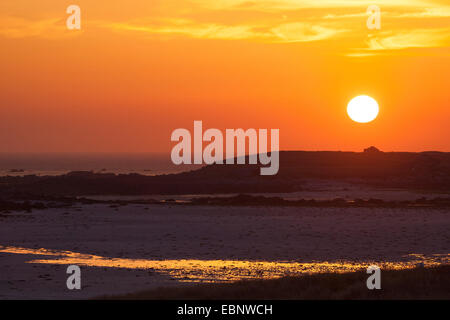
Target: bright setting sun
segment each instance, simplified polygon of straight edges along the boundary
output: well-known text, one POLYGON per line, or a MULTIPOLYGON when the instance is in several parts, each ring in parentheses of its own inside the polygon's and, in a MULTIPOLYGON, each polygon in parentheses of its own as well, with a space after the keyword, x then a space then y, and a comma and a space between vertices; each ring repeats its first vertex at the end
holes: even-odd
POLYGON ((373 121, 377 116, 379 111, 379 107, 377 101, 370 97, 365 95, 361 95, 354 98, 350 101, 347 107, 347 112, 349 116, 353 121, 361 123, 367 123, 373 121))

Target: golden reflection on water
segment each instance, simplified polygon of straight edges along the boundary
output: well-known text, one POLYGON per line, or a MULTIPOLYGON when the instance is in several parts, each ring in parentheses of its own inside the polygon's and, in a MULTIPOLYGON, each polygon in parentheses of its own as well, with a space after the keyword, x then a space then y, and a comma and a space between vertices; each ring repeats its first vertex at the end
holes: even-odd
POLYGON ((348 272, 360 270, 374 264, 383 269, 401 269, 414 268, 419 262, 426 267, 450 263, 450 254, 438 254, 427 256, 420 254, 408 254, 409 261, 395 262, 384 261, 380 262, 372 261, 361 262, 349 261, 337 261, 333 262, 323 261, 317 261, 305 263, 299 262, 267 261, 223 260, 158 260, 136 259, 113 258, 67 251, 61 251, 42 249, 34 249, 0 246, 0 252, 15 254, 35 255, 53 257, 49 259, 40 259, 28 261, 26 263, 52 264, 69 265, 73 264, 81 266, 138 269, 144 269, 171 276, 179 281, 195 282, 199 281, 208 282, 218 282, 233 281, 245 279, 266 279, 297 275, 329 272, 336 273, 348 272))

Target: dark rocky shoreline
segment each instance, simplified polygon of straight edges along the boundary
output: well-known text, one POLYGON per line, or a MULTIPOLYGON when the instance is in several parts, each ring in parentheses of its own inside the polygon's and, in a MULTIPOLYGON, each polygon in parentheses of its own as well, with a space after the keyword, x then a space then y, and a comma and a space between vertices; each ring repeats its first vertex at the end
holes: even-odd
POLYGON ((30 199, 24 200, 16 199, 0 200, 0 212, 7 213, 11 211, 21 211, 30 212, 33 210, 42 210, 50 208, 60 208, 94 204, 107 204, 113 207, 119 207, 133 204, 144 205, 181 205, 204 206, 253 206, 276 207, 309 207, 366 208, 408 208, 412 209, 417 208, 450 208, 450 198, 437 197, 432 199, 420 198, 415 200, 399 201, 388 201, 380 199, 358 199, 350 200, 341 198, 337 198, 330 200, 318 200, 310 199, 288 200, 278 197, 270 197, 240 194, 239 195, 227 197, 209 197, 193 198, 180 202, 169 198, 162 200, 149 199, 141 200, 97 200, 80 197, 71 197, 43 196, 39 197, 35 196, 30 199))
POLYGON ((72 172, 58 176, 39 176, 33 175, 0 177, 0 194, 7 196, 18 196, 24 198, 35 195, 70 196, 101 195, 138 195, 244 193, 278 193, 293 192, 305 190, 305 180, 324 180, 387 188, 399 188, 448 192, 450 188, 450 153, 436 152, 407 153, 403 152, 319 152, 285 151, 280 153, 280 172, 274 176, 260 176, 259 171, 260 165, 211 165, 192 171, 175 174, 152 176, 133 174, 96 173, 87 171, 72 172))

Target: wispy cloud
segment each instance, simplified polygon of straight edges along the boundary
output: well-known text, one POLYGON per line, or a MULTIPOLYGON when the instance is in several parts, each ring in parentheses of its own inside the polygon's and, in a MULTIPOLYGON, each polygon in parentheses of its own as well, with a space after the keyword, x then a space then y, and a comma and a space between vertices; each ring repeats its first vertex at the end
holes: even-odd
POLYGON ((276 27, 271 30, 274 35, 282 41, 287 42, 308 42, 322 40, 327 39, 332 37, 338 33, 345 32, 345 30, 335 29, 319 25, 315 25, 310 23, 305 23, 298 22, 294 23, 290 23, 282 24, 276 27))
POLYGON ((134 22, 128 23, 109 23, 103 24, 103 27, 109 28, 113 30, 121 32, 126 31, 132 31, 152 34, 181 35, 197 38, 212 39, 244 39, 261 37, 262 38, 268 36, 263 33, 257 32, 252 29, 256 26, 246 25, 238 25, 234 26, 212 23, 196 23, 195 21, 185 20, 180 20, 168 19, 164 25, 157 25, 138 23, 134 22))
MULTIPOLYGON (((297 43, 307 45, 316 42, 328 42, 329 51, 346 52, 354 56, 378 54, 385 50, 395 50, 413 48, 445 47, 450 45, 450 40, 447 35, 450 28, 450 11, 450 6, 439 2, 441 0, 376 0, 377 5, 381 7, 382 29, 376 32, 366 29, 367 7, 373 0, 185 0, 171 0, 169 7, 159 7, 155 4, 153 10, 134 11, 132 17, 121 19, 121 14, 97 16, 89 15, 89 33, 100 29, 128 34, 138 38, 140 34, 166 37, 188 37, 196 39, 209 39, 259 41, 278 43, 297 43)), ((70 32, 65 27, 65 14, 52 18, 40 11, 41 16, 23 18, 6 16, 0 16, 0 36, 12 38, 31 37, 39 37, 53 39, 82 34, 82 32, 70 32)))
POLYGON ((368 42, 368 50, 395 50, 411 48, 422 48, 441 47, 449 45, 450 41, 450 28, 442 28, 440 29, 423 29, 399 31, 395 33, 387 33, 371 38, 368 42))
MULTIPOLYGON (((214 10, 255 10, 269 12, 289 11, 313 8, 362 8, 364 9, 371 5, 375 4, 373 0, 217 0, 213 1, 207 0, 190 0, 195 4, 204 8, 214 10)), ((377 0, 375 5, 387 7, 425 7, 433 5, 433 1, 419 0, 377 0)))
POLYGON ((117 23, 109 23, 107 27, 117 31, 132 31, 153 34, 178 35, 201 39, 219 39, 263 41, 278 43, 288 42, 307 43, 330 40, 339 37, 340 41, 329 44, 339 52, 346 51, 354 56, 361 56, 377 54, 384 50, 395 50, 399 49, 441 47, 450 45, 445 33, 450 24, 442 25, 439 20, 450 15, 450 6, 430 0, 378 0, 377 5, 381 7, 382 19, 382 31, 372 32, 365 27, 367 16, 367 6, 374 3, 370 0, 260 0, 256 1, 248 0, 191 0, 196 9, 181 17, 165 17, 164 19, 148 21, 132 21, 117 23))
POLYGON ((332 37, 339 32, 343 32, 343 30, 338 30, 319 25, 298 22, 294 23, 282 23, 274 26, 262 24, 254 25, 227 25, 211 23, 199 23, 195 21, 189 20, 166 19, 164 24, 160 25, 147 25, 144 23, 113 23, 105 24, 104 27, 113 29, 117 31, 130 31, 143 32, 153 34, 162 34, 183 35, 195 38, 212 39, 257 39, 275 42, 308 42, 322 40, 332 37))
POLYGON ((443 6, 439 7, 425 8, 419 11, 415 12, 408 12, 402 13, 395 15, 395 17, 402 18, 433 18, 446 17, 450 17, 450 6, 443 6))
POLYGON ((81 31, 73 32, 68 31, 65 25, 65 20, 58 18, 51 18, 34 20, 17 17, 11 17, 8 16, 4 17, 0 17, 0 35, 9 38, 16 38, 37 37, 49 39, 58 39, 64 37, 80 34, 81 31))

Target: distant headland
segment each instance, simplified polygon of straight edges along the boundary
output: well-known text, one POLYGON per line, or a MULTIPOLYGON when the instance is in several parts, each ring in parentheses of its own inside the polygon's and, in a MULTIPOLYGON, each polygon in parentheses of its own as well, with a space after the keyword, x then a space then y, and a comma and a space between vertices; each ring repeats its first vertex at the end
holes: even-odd
POLYGON ((261 165, 238 164, 225 166, 212 164, 193 171, 165 175, 149 176, 134 174, 95 173, 87 171, 76 171, 58 176, 43 176, 29 175, 21 177, 8 176, 0 177, 0 192, 4 195, 51 195, 70 196, 93 195, 140 195, 163 194, 263 193, 303 191, 307 180, 324 180, 362 184, 382 187, 427 190, 450 190, 450 153, 440 152, 381 152, 373 146, 360 152, 318 151, 280 151, 280 168, 278 174, 273 176, 262 176, 258 173, 261 165))

